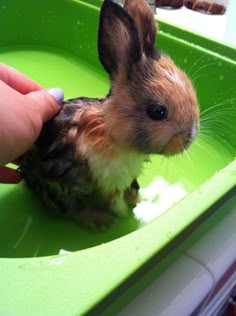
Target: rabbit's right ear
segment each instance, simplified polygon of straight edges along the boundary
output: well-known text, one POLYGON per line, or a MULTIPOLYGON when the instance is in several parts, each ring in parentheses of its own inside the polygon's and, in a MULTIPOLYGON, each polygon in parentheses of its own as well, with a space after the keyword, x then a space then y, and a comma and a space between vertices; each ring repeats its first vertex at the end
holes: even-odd
POLYGON ((157 31, 157 25, 154 18, 154 15, 147 1, 145 0, 125 0, 124 7, 125 9, 128 13, 134 20, 136 24, 140 38, 141 46, 142 50, 146 55, 147 56, 153 56, 155 52, 155 39, 157 31))
POLYGON ((130 66, 140 60, 141 56, 141 48, 138 31, 132 17, 119 5, 109 0, 105 0, 101 8, 99 29, 98 34, 98 48, 100 61, 105 69, 112 78, 119 71, 129 71, 130 66))

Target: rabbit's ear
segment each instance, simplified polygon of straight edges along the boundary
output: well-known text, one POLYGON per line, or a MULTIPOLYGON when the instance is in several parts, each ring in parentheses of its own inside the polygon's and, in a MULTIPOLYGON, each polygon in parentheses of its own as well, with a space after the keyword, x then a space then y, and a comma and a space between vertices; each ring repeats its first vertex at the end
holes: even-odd
POLYGON ((141 48, 138 31, 136 27, 135 22, 121 6, 109 0, 105 0, 101 9, 98 36, 98 44, 99 58, 106 71, 110 74, 111 78, 119 71, 125 68, 128 73, 130 65, 140 60, 141 56, 141 48))
POLYGON ((146 0, 126 0, 124 6, 128 13, 135 21, 139 33, 142 50, 146 55, 152 57, 155 51, 154 46, 155 48, 155 39, 157 31, 157 25, 155 21, 153 13, 146 0))

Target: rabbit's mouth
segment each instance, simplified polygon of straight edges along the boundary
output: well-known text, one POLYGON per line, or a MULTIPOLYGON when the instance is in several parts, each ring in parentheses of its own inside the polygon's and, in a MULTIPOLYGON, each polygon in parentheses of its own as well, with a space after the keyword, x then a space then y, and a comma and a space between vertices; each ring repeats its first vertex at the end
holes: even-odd
POLYGON ((169 142, 164 146, 160 152, 160 154, 167 156, 170 156, 182 153, 183 151, 188 149, 192 143, 195 137, 193 137, 192 133, 187 131, 183 131, 185 132, 182 132, 173 136, 169 142))

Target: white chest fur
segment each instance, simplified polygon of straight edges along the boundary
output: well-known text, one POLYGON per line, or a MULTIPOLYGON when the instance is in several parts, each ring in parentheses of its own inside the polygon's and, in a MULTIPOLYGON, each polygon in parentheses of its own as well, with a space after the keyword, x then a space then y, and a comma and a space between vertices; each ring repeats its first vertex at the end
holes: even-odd
POLYGON ((87 143, 83 141, 83 137, 81 137, 79 141, 80 153, 88 162, 89 169, 99 189, 103 195, 111 198, 110 203, 110 210, 114 213, 120 216, 126 216, 129 212, 129 208, 124 199, 124 191, 129 188, 133 180, 137 178, 141 171, 146 156, 141 154, 119 148, 110 148, 101 152, 95 151, 93 146, 90 147, 87 143), (118 189, 119 194, 116 193, 118 189), (114 192, 114 196, 112 196, 114 192))
POLYGON ((141 171, 144 160, 144 156, 133 152, 117 151, 114 159, 108 155, 100 155, 94 154, 88 158, 88 162, 91 170, 94 177, 97 181, 98 185, 102 192, 107 193, 113 192, 117 189, 122 192, 129 187, 133 180, 137 178, 141 171))

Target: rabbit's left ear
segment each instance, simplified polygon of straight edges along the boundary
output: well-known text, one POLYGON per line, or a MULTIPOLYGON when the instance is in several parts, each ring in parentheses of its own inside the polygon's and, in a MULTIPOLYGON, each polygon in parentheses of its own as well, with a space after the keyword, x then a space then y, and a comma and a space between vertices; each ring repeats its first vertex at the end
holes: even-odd
POLYGON ((155 39, 157 31, 157 25, 155 21, 153 13, 146 0, 126 0, 124 6, 125 9, 128 13, 134 20, 136 24, 137 29, 138 29, 142 50, 146 55, 152 57, 155 51, 155 39))

